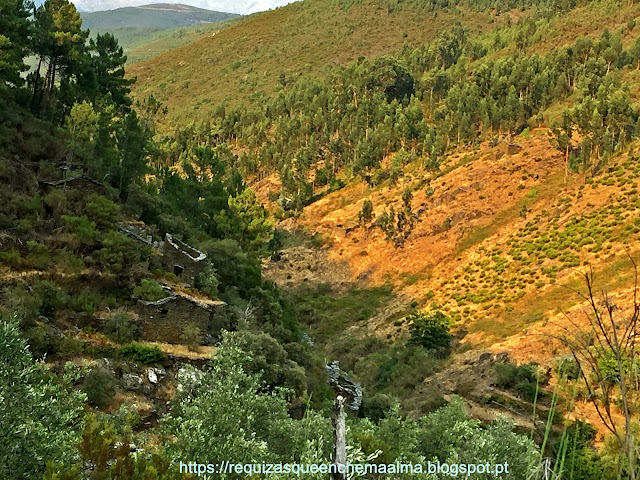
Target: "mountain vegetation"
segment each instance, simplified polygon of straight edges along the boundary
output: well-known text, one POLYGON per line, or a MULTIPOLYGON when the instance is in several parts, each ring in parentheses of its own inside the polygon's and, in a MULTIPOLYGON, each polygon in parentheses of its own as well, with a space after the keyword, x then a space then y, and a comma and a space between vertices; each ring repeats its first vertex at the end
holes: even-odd
POLYGON ((164 30, 184 26, 196 26, 202 24, 223 22, 238 15, 201 9, 186 5, 174 4, 165 4, 161 3, 134 7, 127 7, 104 11, 81 13, 83 25, 88 30, 102 32, 121 28, 134 27, 145 29, 151 29, 164 30))
POLYGON ((191 43, 208 34, 214 34, 239 15, 200 9, 180 4, 154 4, 145 6, 120 8, 106 11, 81 13, 84 28, 89 29, 92 38, 99 34, 103 35, 109 33, 115 37, 127 56, 129 63, 150 59, 177 47, 191 43))
MULTIPOLYGON (((224 30, 129 69, 124 48, 111 32, 92 36, 69 0, 47 0, 35 10, 24 0, 0 0, 0 282, 0 430, 0 477, 10 479, 187 479, 180 463, 332 463, 333 455, 332 411, 336 393, 327 382, 328 361, 337 360, 346 381, 363 387, 362 405, 347 417, 347 459, 353 463, 509 464, 505 479, 616 479, 637 477, 637 371, 634 353, 638 313, 634 269, 625 275, 616 261, 624 250, 630 258, 638 232, 637 153, 640 120, 636 74, 640 65, 639 7, 632 2, 563 0, 488 2, 308 0, 229 24, 224 30), (521 325, 549 326, 544 313, 526 306, 527 294, 573 308, 553 287, 565 272, 610 253, 614 286, 632 288, 600 303, 588 276, 585 300, 593 319, 585 328, 570 310, 560 330, 544 338, 560 340, 549 364, 516 360, 472 340, 480 331, 488 340, 520 340, 512 352, 529 345, 518 336, 521 325), (501 207, 485 224, 470 223, 490 214, 452 210, 457 198, 482 202, 489 189, 501 207), (419 268, 405 256, 422 237, 433 248, 418 250, 419 268), (36 58, 36 68, 27 71, 27 58, 36 58), (586 404, 601 416, 594 423, 586 404), (343 268, 360 268, 357 279, 343 268)), ((249 478, 249 473, 232 472, 223 478, 249 478)), ((414 478, 448 478, 444 473, 414 478)), ((374 478, 400 478, 391 472, 374 478)), ((260 478, 290 478, 277 473, 260 478)))

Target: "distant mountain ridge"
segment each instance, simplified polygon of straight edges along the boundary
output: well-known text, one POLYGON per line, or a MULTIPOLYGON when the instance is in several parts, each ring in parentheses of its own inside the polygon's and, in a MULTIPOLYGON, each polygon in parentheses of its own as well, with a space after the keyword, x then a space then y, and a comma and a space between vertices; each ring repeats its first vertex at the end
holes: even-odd
POLYGON ((208 10, 182 4, 161 3, 119 8, 111 10, 96 12, 85 12, 81 13, 84 28, 101 32, 133 27, 139 29, 149 28, 162 30, 185 26, 191 26, 209 23, 216 23, 239 16, 235 14, 208 10))
MULTIPOLYGON (((268 10, 282 6, 292 2, 292 0, 248 0, 240 2, 229 0, 186 0, 185 3, 189 6, 213 11, 240 14, 249 14, 268 10)), ((76 0, 74 3, 79 11, 90 12, 103 11, 129 7, 136 7, 148 4, 150 0, 76 0)), ((42 1, 36 1, 37 5, 42 3, 42 1)))

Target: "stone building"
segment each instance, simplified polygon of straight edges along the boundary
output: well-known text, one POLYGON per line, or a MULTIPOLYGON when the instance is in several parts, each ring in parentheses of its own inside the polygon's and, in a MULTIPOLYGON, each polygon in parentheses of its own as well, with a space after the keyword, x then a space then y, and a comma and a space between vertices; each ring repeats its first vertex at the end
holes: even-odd
POLYGON ((161 261, 163 269, 174 274, 183 282, 189 285, 194 285, 196 277, 206 267, 206 254, 174 238, 171 234, 167 233, 164 241, 161 246, 163 256, 161 261))
POLYGON ((226 326, 219 321, 215 311, 227 304, 223 301, 197 298, 181 292, 176 292, 166 288, 168 296, 155 302, 139 300, 137 304, 137 312, 142 328, 142 336, 143 340, 164 342, 174 344, 182 343, 180 338, 185 327, 190 324, 197 326, 203 335, 211 335, 216 336, 226 326))
POLYGON ((67 189, 67 188, 82 192, 88 195, 93 193, 105 196, 108 195, 107 188, 99 182, 85 175, 81 175, 56 181, 41 181, 40 183, 43 190, 46 193, 54 189, 67 189))

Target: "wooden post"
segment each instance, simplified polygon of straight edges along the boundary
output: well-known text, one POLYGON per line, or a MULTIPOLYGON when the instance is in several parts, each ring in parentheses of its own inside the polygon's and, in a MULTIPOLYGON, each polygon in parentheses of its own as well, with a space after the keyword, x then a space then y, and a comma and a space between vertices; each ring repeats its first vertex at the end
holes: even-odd
POLYGON ((344 399, 340 394, 334 403, 333 408, 332 422, 334 434, 334 445, 333 464, 337 466, 332 474, 333 480, 347 480, 346 463, 346 431, 344 405, 344 399), (343 466, 343 472, 338 471, 339 465, 343 466))

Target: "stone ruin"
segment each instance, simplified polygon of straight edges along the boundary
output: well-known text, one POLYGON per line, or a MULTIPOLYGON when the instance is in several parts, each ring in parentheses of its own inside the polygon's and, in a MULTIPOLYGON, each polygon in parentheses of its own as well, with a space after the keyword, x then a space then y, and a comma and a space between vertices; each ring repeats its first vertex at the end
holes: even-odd
POLYGON ((107 193, 107 188, 99 182, 86 175, 82 174, 82 175, 77 176, 55 181, 41 181, 40 183, 42 190, 46 193, 55 189, 60 189, 73 188, 74 190, 82 192, 86 195, 92 194, 92 193, 105 196, 107 193))
POLYGON ((142 335, 144 340, 157 341, 174 344, 182 343, 180 338, 186 325, 192 324, 198 327, 203 335, 209 334, 215 338, 222 330, 230 327, 224 323, 224 316, 216 315, 216 310, 226 305, 224 301, 197 298, 182 292, 174 291, 166 287, 167 296, 157 301, 150 301, 138 300, 136 308, 142 327, 142 335))
POLYGON ((166 233, 164 241, 154 241, 153 237, 144 224, 140 225, 132 223, 120 223, 118 226, 119 231, 143 244, 151 246, 159 250, 162 254, 160 261, 161 265, 164 270, 173 274, 182 282, 189 286, 193 286, 197 277, 205 268, 207 259, 207 255, 191 246, 173 237, 172 234, 166 233))
POLYGON ((158 248, 159 246, 159 242, 153 240, 153 236, 149 232, 147 229, 142 226, 130 223, 118 223, 117 227, 120 232, 144 244, 158 248))
POLYGON ((174 238, 171 234, 167 233, 164 241, 160 245, 160 249, 163 253, 161 261, 163 269, 174 274, 183 282, 189 285, 193 285, 198 274, 202 272, 206 265, 206 254, 174 238))

